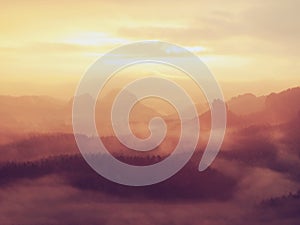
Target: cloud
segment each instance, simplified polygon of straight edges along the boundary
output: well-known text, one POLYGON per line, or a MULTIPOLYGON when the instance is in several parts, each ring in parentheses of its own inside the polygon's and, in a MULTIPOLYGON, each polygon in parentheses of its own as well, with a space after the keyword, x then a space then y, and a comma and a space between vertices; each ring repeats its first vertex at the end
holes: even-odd
POLYGON ((256 1, 251 4, 245 4, 241 7, 238 3, 230 9, 226 7, 224 9, 216 7, 215 9, 196 14, 191 13, 191 17, 185 21, 184 25, 176 26, 155 25, 143 26, 136 25, 134 26, 120 26, 117 34, 123 36, 134 39, 149 38, 171 41, 185 45, 202 45, 209 48, 213 54, 256 54, 271 55, 275 53, 295 56, 299 55, 298 41, 300 33, 300 17, 297 11, 299 3, 298 1, 291 0, 282 3, 271 1, 266 1, 262 2, 256 1))

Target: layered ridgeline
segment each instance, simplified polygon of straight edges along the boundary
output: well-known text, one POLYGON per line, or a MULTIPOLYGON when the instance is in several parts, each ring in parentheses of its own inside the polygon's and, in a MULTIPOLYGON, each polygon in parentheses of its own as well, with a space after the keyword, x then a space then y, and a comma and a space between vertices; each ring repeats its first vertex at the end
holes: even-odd
MULTIPOLYGON (((1 142, 1 152, 5 154, 1 157, 1 161, 17 159, 27 160, 36 159, 47 156, 68 153, 79 153, 72 132, 72 105, 73 99, 67 102, 60 100, 44 96, 26 96, 20 97, 0 96, 1 142)), ((300 105, 296 103, 300 96, 300 88, 289 89, 279 93, 275 93, 265 96, 256 97, 251 94, 244 94, 231 99, 227 103, 227 134, 225 138, 224 147, 230 146, 235 138, 237 131, 240 135, 247 133, 253 136, 263 131, 275 138, 280 137, 279 133, 286 133, 290 132, 290 138, 298 139, 293 132, 298 130, 294 127, 299 118, 300 105)), ((157 110, 156 109, 160 101, 154 98, 152 106, 150 100, 137 103, 132 111, 130 119, 131 127, 134 133, 141 138, 149 136, 148 123, 153 116, 162 116, 166 121, 168 128, 167 140, 163 142, 161 146, 156 149, 155 154, 168 155, 176 144, 180 129, 180 121, 175 111, 170 105, 160 102, 161 107, 157 110)), ((116 154, 120 152, 124 153, 126 149, 117 139, 113 134, 110 118, 110 109, 114 98, 119 91, 115 90, 102 98, 97 102, 96 113, 97 128, 102 139, 109 149, 116 154)), ((197 102, 196 107, 199 112, 198 120, 200 121, 201 133, 199 149, 203 149, 210 129, 210 112, 207 108, 207 103, 197 102)), ((85 101, 94 101, 91 97, 86 95, 78 97, 85 101)), ((187 121, 191 123, 195 122, 195 118, 191 118, 187 121)), ((129 97, 134 97, 130 92, 129 97)), ((217 100, 212 104, 218 104, 217 100)))
MULTIPOLYGON (((2 132, 9 133, 39 133, 64 132, 68 133, 72 132, 71 126, 72 106, 73 99, 67 102, 49 97, 45 96, 24 96, 20 97, 4 96, 0 96, 0 116, 2 132)), ((287 122, 297 117, 300 110, 300 105, 296 103, 300 97, 300 87, 296 87, 279 93, 273 93, 266 96, 261 96, 257 97, 252 94, 248 94, 240 95, 231 99, 227 102, 229 125, 241 125, 246 122, 251 123, 278 124, 287 122)), ((175 114, 174 109, 169 105, 153 99, 152 101, 137 103, 133 109, 131 118, 132 122, 143 122, 148 123, 148 119, 154 116, 162 116, 169 120, 174 120, 178 119, 175 114)), ((113 91, 97 101, 96 114, 99 113, 97 122, 104 123, 101 118, 109 113, 113 100, 118 91, 113 91)), ((200 119, 209 113, 207 103, 203 102, 196 102, 195 104, 199 113, 200 119)), ((78 96, 86 101, 94 101, 90 96, 78 96)), ((106 127, 106 124, 99 124, 101 128, 106 127)), ((186 110, 190 110, 187 106, 186 110)), ((111 121, 104 121, 108 123, 111 121)))

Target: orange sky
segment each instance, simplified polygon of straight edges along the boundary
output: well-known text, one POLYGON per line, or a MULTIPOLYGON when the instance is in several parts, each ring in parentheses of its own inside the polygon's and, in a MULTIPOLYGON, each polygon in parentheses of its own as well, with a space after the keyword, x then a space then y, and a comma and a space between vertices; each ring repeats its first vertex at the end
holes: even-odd
POLYGON ((57 97, 69 98, 73 95, 77 83, 88 67, 102 54, 113 48, 129 42, 147 39, 153 39, 171 42, 186 47, 199 56, 208 66, 220 83, 227 98, 240 93, 249 92, 259 95, 295 86, 300 85, 299 47, 300 25, 300 17, 298 11, 300 7, 300 2, 296 0, 278 1, 267 0, 239 1, 228 0, 225 5, 222 1, 212 0, 208 1, 200 0, 178 1, 139 1, 135 0, 130 3, 120 0, 105 1, 101 0, 87 1, 56 1, 30 1, 1 1, 0 20, 0 94, 19 95, 51 95, 57 97))

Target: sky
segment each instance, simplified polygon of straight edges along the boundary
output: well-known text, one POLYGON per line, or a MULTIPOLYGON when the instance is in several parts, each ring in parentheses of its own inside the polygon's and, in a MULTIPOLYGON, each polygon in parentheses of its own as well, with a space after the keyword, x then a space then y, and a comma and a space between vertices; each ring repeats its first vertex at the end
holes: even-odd
POLYGON ((134 0, 130 2, 119 0, 106 1, 102 0, 82 1, 77 0, 29 1, 1 1, 0 14, 0 95, 47 95, 64 98, 69 98, 73 95, 80 78, 96 59, 108 51, 121 45, 135 41, 148 40, 158 40, 165 41, 185 47, 200 57, 207 65, 222 87, 226 98, 242 93, 251 92, 257 95, 261 95, 300 85, 299 73, 300 69, 299 60, 300 54, 300 16, 298 12, 300 5, 298 0, 235 1, 231 0, 223 1, 209 0, 167 1, 140 1, 134 0))

